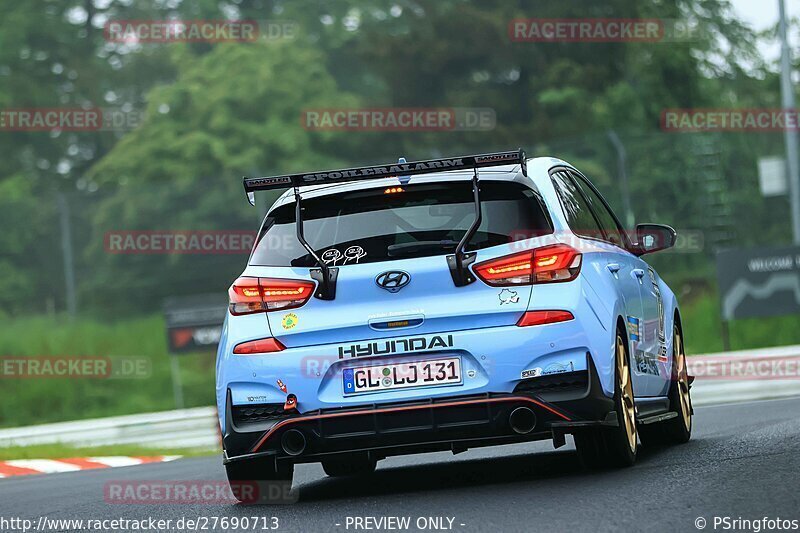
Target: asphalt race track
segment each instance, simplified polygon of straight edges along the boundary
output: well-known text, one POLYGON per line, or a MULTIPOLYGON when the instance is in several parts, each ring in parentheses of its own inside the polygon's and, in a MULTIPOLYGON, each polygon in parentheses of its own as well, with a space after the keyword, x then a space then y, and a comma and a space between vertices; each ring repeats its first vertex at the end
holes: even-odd
POLYGON ((418 531, 416 521, 421 517, 445 517, 453 519, 452 531, 696 531, 695 522, 698 517, 706 518, 706 530, 714 532, 713 517, 800 519, 800 398, 703 407, 696 409, 694 437, 689 444, 669 449, 641 450, 638 463, 633 468, 588 473, 581 470, 571 444, 556 452, 548 442, 475 450, 454 456, 442 453, 388 459, 379 463, 377 474, 365 480, 327 478, 318 464, 297 467, 294 484, 300 500, 294 505, 270 506, 160 504, 140 505, 110 504, 104 501, 104 486, 108 481, 225 479, 219 457, 185 459, 167 463, 125 468, 0 479, 0 517, 101 519, 106 518, 154 518, 262 516, 277 517, 280 531, 364 531, 347 525, 348 517, 411 517, 409 531, 418 531))

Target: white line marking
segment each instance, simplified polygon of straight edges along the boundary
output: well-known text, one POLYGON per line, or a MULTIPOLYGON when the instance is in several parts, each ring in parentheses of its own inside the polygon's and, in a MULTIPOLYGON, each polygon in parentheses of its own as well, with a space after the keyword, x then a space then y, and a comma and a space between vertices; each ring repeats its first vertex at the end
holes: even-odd
POLYGON ((28 460, 14 460, 6 461, 6 464, 22 468, 26 468, 46 473, 54 473, 78 471, 82 468, 74 465, 53 460, 39 459, 30 459, 28 460))
POLYGON ((133 457, 117 456, 111 456, 109 457, 88 457, 87 460, 106 465, 110 467, 118 467, 139 465, 142 464, 142 460, 133 457))

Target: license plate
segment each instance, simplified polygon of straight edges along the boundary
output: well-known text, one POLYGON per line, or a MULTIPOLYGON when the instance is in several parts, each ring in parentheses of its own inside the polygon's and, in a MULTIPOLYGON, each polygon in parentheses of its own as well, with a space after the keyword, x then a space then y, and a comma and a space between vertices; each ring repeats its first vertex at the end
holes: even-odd
POLYGON ((402 363, 397 363, 350 368, 343 371, 343 385, 345 394, 349 394, 435 385, 441 385, 461 383, 462 379, 460 364, 460 358, 446 358, 432 360, 402 363))

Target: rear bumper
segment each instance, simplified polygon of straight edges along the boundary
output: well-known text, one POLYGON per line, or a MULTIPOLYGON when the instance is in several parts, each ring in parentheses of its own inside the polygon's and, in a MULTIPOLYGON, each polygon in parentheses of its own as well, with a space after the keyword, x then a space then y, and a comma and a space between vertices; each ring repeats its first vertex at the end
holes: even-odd
MULTIPOLYGON (((232 354, 235 343, 249 339, 239 336, 235 340, 223 332, 217 359, 217 399, 221 430, 227 425, 225 404, 229 393, 234 405, 257 408, 262 405, 283 404, 290 392, 297 398, 297 411, 308 414, 333 409, 358 408, 366 404, 388 404, 512 392, 531 375, 547 375, 587 371, 589 359, 598 371, 601 386, 607 396, 613 396, 612 339, 590 311, 574 312, 575 320, 535 327, 502 326, 433 333, 408 334, 354 343, 371 349, 370 355, 352 354, 351 343, 315 345, 287 349, 279 353, 242 356, 232 354), (462 383, 440 386, 416 387, 349 395, 344 391, 343 376, 346 371, 374 364, 407 363, 441 357, 455 357, 461 359, 462 383)), ((236 319, 255 320, 247 315, 236 319)))
POLYGON ((296 463, 317 462, 329 456, 348 453, 367 453, 376 459, 397 455, 451 450, 455 453, 471 448, 537 440, 553 439, 555 446, 563 445, 564 435, 587 427, 616 424, 616 419, 608 415, 613 409, 613 401, 603 393, 594 365, 590 361, 588 370, 561 376, 561 381, 529 386, 536 381, 522 382, 515 392, 439 398, 417 401, 322 410, 310 413, 285 415, 276 407, 254 408, 248 405, 245 411, 233 406, 228 393, 225 432, 223 438, 226 462, 268 458, 296 463), (515 430, 510 420, 512 412, 519 409, 530 410, 533 426, 529 431, 515 430))

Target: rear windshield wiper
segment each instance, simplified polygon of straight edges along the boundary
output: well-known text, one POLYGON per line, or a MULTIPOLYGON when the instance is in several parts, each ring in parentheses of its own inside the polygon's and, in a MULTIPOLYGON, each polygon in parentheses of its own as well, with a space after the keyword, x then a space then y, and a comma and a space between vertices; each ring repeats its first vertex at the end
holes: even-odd
POLYGON ((446 239, 437 241, 419 241, 395 244, 387 246, 387 255, 390 257, 398 257, 417 254, 415 253, 434 251, 448 251, 453 249, 458 245, 458 241, 446 239))

